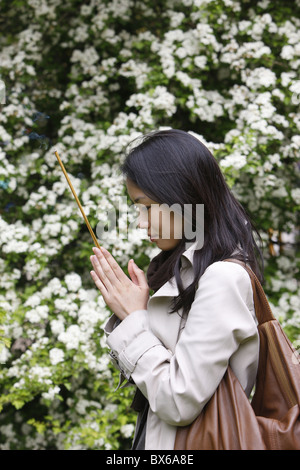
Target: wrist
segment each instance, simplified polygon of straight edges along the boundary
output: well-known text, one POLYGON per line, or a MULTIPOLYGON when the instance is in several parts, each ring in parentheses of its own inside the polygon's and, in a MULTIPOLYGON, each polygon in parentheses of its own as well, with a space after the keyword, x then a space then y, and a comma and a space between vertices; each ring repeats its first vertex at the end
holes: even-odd
POLYGON ((125 319, 128 316, 135 312, 142 311, 147 311, 147 307, 145 306, 142 307, 129 309, 124 310, 123 312, 124 318, 121 319, 125 319))

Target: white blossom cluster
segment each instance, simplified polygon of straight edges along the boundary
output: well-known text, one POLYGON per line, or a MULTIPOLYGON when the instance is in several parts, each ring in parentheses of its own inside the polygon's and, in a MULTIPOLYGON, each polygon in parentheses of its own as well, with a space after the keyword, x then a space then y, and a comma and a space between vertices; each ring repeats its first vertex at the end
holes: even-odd
MULTIPOLYGON (((299 286, 296 281, 298 261, 293 250, 299 205, 300 83, 298 72, 300 63, 299 1, 169 0, 163 2, 123 0, 87 0, 77 8, 71 0, 28 0, 11 6, 0 40, 0 82, 5 84, 6 104, 0 104, 0 245, 0 337, 10 339, 0 348, 0 435, 0 448, 111 449, 132 438, 132 415, 127 416, 129 405, 129 387, 123 388, 123 398, 112 404, 111 392, 116 382, 108 360, 102 328, 110 313, 89 277, 92 240, 54 154, 58 151, 86 214, 95 230, 107 222, 108 215, 125 195, 124 182, 119 168, 130 145, 143 134, 154 129, 176 127, 188 130, 208 147, 217 159, 232 190, 251 213, 272 256, 266 252, 266 288, 275 313, 296 343, 300 339, 299 286), (46 418, 28 420, 22 410, 26 402, 27 410, 36 399, 47 409, 46 418), (17 17, 18 28, 11 20, 17 17), (283 236, 289 238, 282 246, 283 236)), ((125 269, 131 257, 144 268, 156 252, 135 230, 128 238, 118 236, 118 226, 99 239, 125 269)), ((120 227, 129 221, 121 216, 120 227)))

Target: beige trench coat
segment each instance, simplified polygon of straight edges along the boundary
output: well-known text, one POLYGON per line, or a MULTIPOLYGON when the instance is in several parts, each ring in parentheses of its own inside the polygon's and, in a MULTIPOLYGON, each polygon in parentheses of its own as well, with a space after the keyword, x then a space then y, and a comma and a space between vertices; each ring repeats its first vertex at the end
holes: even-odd
MULTIPOLYGON (((147 310, 134 311, 114 329, 115 316, 111 317, 105 327, 107 342, 123 376, 132 379, 149 401, 149 408, 146 431, 146 449, 155 450, 172 450, 174 446, 177 426, 187 425, 195 419, 215 391, 229 364, 249 397, 254 384, 258 365, 259 343, 251 282, 247 272, 239 265, 227 262, 215 262, 207 268, 200 280, 196 295, 186 321, 178 313, 168 314, 170 300, 179 293, 174 278, 162 286, 149 300, 147 310)), ((182 256, 182 277, 187 286, 191 281, 193 276, 192 263, 194 246, 192 246, 182 256)))

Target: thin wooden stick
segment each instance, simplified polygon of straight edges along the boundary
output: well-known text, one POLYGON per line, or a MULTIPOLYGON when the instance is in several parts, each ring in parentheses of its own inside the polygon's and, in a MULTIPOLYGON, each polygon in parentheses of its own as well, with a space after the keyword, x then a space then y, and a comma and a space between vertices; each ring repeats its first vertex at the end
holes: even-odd
POLYGON ((57 159, 66 178, 70 188, 72 192, 80 210, 82 214, 88 229, 90 233, 97 248, 101 249, 101 248, 90 225, 88 220, 84 212, 80 202, 78 198, 71 182, 63 164, 59 156, 57 151, 55 151, 55 154, 57 159))

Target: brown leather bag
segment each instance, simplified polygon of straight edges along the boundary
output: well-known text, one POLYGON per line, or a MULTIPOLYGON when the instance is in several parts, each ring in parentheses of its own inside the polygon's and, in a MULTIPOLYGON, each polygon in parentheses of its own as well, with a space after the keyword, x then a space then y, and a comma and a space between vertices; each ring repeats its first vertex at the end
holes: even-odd
POLYGON ((300 450, 300 365, 299 356, 272 313, 260 282, 250 268, 238 260, 228 259, 227 261, 240 263, 250 275, 253 290, 255 310, 258 323, 260 342, 259 362, 254 396, 251 403, 230 367, 229 366, 217 390, 193 423, 184 427, 178 427, 174 450, 300 450))

